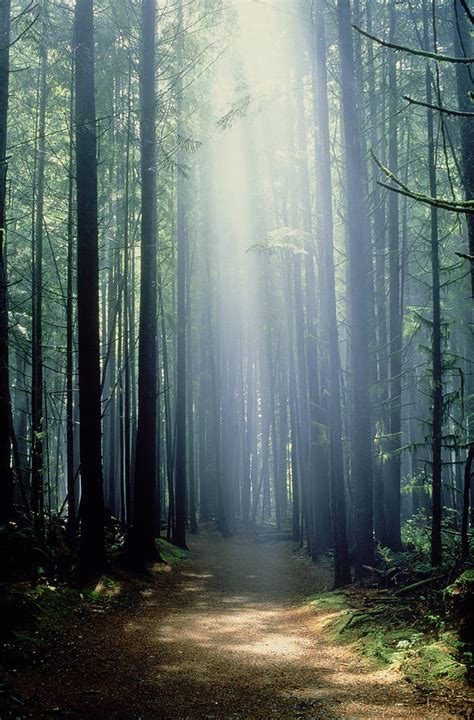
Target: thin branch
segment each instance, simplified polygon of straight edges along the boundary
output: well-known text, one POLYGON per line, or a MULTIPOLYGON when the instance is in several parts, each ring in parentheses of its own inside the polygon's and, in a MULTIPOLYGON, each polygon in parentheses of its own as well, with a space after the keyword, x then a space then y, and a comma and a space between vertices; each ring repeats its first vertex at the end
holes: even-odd
POLYGON ((405 99, 408 103, 438 111, 450 115, 460 117, 467 117, 474 118, 474 112, 454 110, 443 107, 439 105, 432 104, 411 98, 411 97, 403 94, 403 99, 405 99))
POLYGON ((3 52, 8 49, 15 45, 24 35, 28 33, 30 29, 34 26, 37 21, 39 17, 39 13, 28 25, 9 45, 5 46, 2 48, 0 48, 0 52, 3 52))
POLYGON ((371 149, 371 156, 384 175, 398 187, 377 181, 379 185, 393 191, 428 205, 439 208, 461 213, 474 213, 474 200, 462 201, 453 201, 436 198, 413 191, 398 178, 394 174, 389 168, 385 167, 371 149))
POLYGON ((474 203, 461 203, 457 204, 447 201, 416 193, 409 190, 405 190, 399 187, 395 187, 384 182, 378 181, 378 184, 382 187, 425 204, 438 208, 448 210, 452 212, 471 214, 474 214, 474 203))
POLYGON ((469 64, 474 63, 474 58, 460 57, 455 57, 408 47, 388 42, 374 36, 363 30, 353 23, 352 27, 358 32, 369 39, 384 47, 434 60, 452 63, 469 64))

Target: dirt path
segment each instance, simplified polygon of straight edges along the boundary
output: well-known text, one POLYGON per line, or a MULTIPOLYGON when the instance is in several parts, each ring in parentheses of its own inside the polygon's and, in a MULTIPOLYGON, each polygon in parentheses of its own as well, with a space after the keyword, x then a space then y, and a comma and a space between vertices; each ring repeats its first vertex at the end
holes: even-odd
POLYGON ((293 552, 290 543, 261 544, 250 540, 222 540, 218 536, 206 534, 191 539, 192 556, 168 573, 163 573, 134 605, 112 613, 98 614, 77 625, 74 637, 66 638, 45 667, 18 678, 17 687, 29 701, 15 717, 135 720, 303 719, 308 720, 403 718, 440 719, 459 717, 439 708, 430 708, 393 672, 369 670, 367 664, 348 650, 331 643, 318 624, 321 618, 301 603, 306 596, 328 588, 330 579, 293 552))

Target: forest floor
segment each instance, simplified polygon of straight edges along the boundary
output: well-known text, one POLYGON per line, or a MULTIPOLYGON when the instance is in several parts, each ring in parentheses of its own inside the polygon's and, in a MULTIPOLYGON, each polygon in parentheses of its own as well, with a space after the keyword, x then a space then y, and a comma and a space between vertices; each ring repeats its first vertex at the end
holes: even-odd
POLYGON ((348 647, 336 642, 325 630, 321 611, 304 602, 307 597, 330 589, 330 570, 323 565, 314 566, 288 542, 259 542, 251 538, 221 539, 215 532, 206 531, 189 539, 191 554, 173 565, 155 567, 153 579, 145 581, 111 580, 104 601, 90 605, 68 617, 42 661, 8 675, 16 709, 0 717, 35 718, 142 720, 244 720, 297 719, 312 720, 404 718, 439 720, 464 717, 407 684, 397 670, 377 667, 348 647))

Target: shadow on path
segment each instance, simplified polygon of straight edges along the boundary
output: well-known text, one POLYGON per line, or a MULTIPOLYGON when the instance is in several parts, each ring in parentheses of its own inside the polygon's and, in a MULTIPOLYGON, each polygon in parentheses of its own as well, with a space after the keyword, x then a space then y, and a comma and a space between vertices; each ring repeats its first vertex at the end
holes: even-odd
POLYGON ((331 577, 325 567, 315 566, 297 554, 289 542, 265 544, 242 538, 224 539, 206 531, 190 540, 191 556, 143 590, 141 602, 117 613, 98 615, 94 622, 78 628, 74 644, 59 651, 48 667, 23 678, 24 691, 48 711, 20 717, 107 718, 118 720, 254 720, 314 720, 403 718, 439 720, 457 717, 440 708, 429 708, 393 670, 375 670, 344 647, 335 644, 325 635, 321 615, 303 604, 306 596, 329 589, 331 577))

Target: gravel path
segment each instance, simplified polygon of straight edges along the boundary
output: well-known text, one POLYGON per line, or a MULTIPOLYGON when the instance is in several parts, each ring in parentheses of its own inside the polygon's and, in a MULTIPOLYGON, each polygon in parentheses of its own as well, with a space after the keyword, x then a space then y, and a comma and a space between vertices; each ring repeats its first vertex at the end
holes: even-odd
POLYGON ((46 666, 18 677, 17 687, 29 701, 15 717, 134 720, 247 720, 294 719, 309 720, 405 718, 439 720, 458 717, 441 708, 431 708, 393 671, 375 671, 349 650, 334 644, 324 633, 324 618, 302 604, 307 595, 330 588, 330 577, 297 554, 289 542, 262 543, 247 539, 224 540, 215 534, 205 533, 190 539, 191 557, 168 572, 160 573, 156 581, 142 591, 138 600, 121 605, 117 612, 88 615, 68 631, 46 666))

